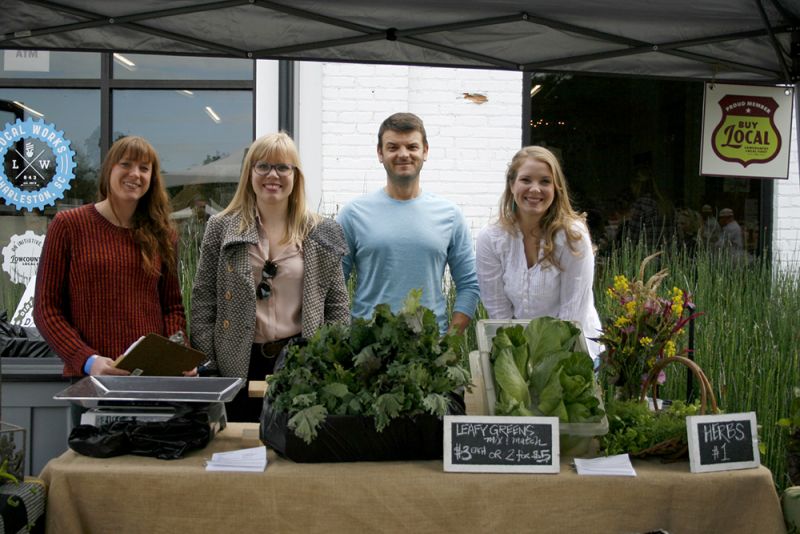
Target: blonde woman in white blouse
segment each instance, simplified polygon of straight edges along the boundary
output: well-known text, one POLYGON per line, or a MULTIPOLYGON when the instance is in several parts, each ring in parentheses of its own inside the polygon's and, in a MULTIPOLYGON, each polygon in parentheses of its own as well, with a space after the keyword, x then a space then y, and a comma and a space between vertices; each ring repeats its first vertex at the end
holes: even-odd
POLYGON ((601 347, 590 339, 600 336, 601 323, 595 307, 592 288, 594 276, 594 256, 591 241, 584 217, 575 212, 570 203, 566 182, 560 164, 554 154, 545 148, 537 146, 527 146, 518 151, 509 165, 504 192, 500 200, 499 220, 482 229, 477 238, 476 266, 482 301, 491 319, 529 319, 546 316, 578 322, 584 333, 592 357, 596 363, 601 347))

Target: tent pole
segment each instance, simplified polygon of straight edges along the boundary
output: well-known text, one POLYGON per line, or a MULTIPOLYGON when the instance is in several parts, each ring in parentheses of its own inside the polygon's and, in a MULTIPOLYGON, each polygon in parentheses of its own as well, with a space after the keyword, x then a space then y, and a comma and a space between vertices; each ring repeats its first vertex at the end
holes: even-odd
POLYGON ((279 60, 279 106, 278 110, 279 120, 279 130, 285 131, 290 137, 294 138, 294 92, 295 88, 294 79, 294 62, 291 60, 279 60))
POLYGON ((794 84, 794 97, 795 119, 795 132, 798 158, 800 158, 800 95, 798 95, 798 89, 800 89, 800 58, 800 29, 796 29, 791 33, 790 56, 792 63, 792 69, 791 73, 794 84))
POLYGON ((532 77, 533 73, 529 71, 522 71, 522 131, 521 142, 523 147, 531 144, 531 128, 530 123, 532 115, 531 104, 531 99, 532 77))
POLYGON ((775 35, 766 13, 762 5, 761 0, 754 0, 765 27, 769 35, 772 46, 776 54, 787 84, 791 84, 792 80, 789 71, 789 69, 783 54, 779 43, 775 35))

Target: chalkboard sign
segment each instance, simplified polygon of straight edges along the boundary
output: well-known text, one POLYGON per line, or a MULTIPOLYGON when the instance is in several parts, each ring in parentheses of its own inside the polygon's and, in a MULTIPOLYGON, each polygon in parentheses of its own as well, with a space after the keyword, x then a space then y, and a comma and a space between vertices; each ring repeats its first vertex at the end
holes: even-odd
POLYGON ((758 447, 756 415, 754 411, 745 413, 695 416, 686 417, 690 462, 691 472, 705 472, 752 468, 760 466, 760 457, 758 447))
POLYGON ((444 471, 486 472, 555 473, 560 472, 559 439, 558 417, 465 416, 444 416, 444 471))

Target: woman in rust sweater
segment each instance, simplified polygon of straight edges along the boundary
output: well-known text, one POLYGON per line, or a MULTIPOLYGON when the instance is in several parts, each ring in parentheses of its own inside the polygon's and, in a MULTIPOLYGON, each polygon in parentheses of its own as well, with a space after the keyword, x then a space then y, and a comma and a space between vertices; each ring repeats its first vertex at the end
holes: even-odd
POLYGON ((153 147, 143 137, 123 137, 112 146, 102 166, 99 184, 98 202, 58 213, 49 225, 37 273, 34 313, 35 324, 55 352, 64 362, 64 375, 74 377, 85 375, 129 374, 113 366, 113 361, 141 336, 153 332, 166 336, 185 330, 185 317, 177 273, 176 234, 170 223, 168 199, 160 172, 159 158, 153 147))

